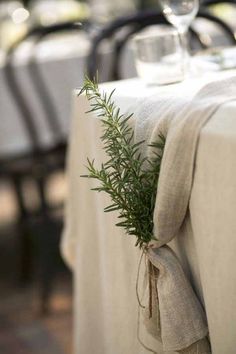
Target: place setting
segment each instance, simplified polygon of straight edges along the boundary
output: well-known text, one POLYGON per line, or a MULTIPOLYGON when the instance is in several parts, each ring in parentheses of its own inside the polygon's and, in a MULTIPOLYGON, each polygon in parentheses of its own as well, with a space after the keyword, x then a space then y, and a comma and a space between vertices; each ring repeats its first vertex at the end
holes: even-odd
POLYGON ((164 16, 172 26, 162 25, 153 26, 134 36, 133 41, 133 47, 136 69, 139 77, 148 85, 166 85, 175 83, 201 76, 207 73, 212 72, 233 69, 236 67, 236 54, 235 47, 221 47, 196 50, 198 41, 195 37, 195 45, 190 54, 189 42, 190 36, 193 36, 190 29, 199 9, 199 1, 178 1, 160 0, 160 4, 162 8, 164 16))

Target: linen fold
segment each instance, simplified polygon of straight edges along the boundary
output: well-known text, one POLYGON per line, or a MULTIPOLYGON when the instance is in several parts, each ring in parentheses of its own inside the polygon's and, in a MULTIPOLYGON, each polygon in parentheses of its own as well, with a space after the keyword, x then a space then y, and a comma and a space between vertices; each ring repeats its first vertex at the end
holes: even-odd
POLYGON ((151 97, 142 102, 135 110, 133 121, 134 125, 136 142, 145 140, 141 153, 151 159, 153 155, 153 148, 149 146, 152 142, 157 142, 160 134, 165 136, 166 142, 162 160, 154 214, 154 236, 157 240, 152 242, 147 252, 148 259, 158 271, 156 285, 157 289, 153 289, 153 294, 157 293, 156 300, 153 307, 157 313, 149 320, 145 319, 147 330, 161 340, 164 352, 173 350, 185 354, 207 354, 211 352, 207 337, 207 319, 201 304, 193 290, 189 281, 185 275, 175 254, 166 244, 176 236, 185 218, 189 202, 193 180, 195 160, 200 133, 202 128, 220 107, 228 102, 236 100, 236 76, 227 79, 214 82, 206 85, 190 100, 186 98, 164 98, 151 97))

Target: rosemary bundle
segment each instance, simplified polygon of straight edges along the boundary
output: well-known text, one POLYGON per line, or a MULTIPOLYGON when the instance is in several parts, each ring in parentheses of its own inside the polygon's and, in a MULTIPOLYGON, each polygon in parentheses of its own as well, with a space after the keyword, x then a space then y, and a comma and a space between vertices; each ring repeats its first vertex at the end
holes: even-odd
POLYGON ((110 196, 112 203, 103 210, 106 212, 118 211, 118 217, 120 220, 115 226, 123 227, 128 235, 133 235, 137 237, 136 246, 141 247, 149 243, 154 238, 153 233, 153 214, 156 197, 157 186, 160 170, 161 161, 165 143, 165 139, 161 134, 158 141, 150 145, 153 149, 153 158, 141 157, 140 148, 144 141, 134 143, 134 132, 129 123, 132 114, 125 116, 120 113, 120 109, 116 107, 112 98, 114 91, 108 95, 99 91, 98 84, 86 78, 83 86, 79 94, 85 93, 87 98, 90 102, 91 108, 90 112, 95 112, 101 119, 103 131, 101 138, 103 146, 108 158, 98 169, 95 165, 95 161, 88 159, 88 175, 81 176, 95 179, 99 181, 99 185, 92 190, 106 193, 110 196))

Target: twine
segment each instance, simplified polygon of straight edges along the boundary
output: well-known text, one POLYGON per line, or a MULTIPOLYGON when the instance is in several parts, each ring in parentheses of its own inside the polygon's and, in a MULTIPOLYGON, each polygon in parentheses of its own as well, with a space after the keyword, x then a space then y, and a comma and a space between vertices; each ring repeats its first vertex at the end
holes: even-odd
POLYGON ((140 273, 141 265, 144 253, 145 253, 145 249, 143 248, 141 256, 139 261, 137 274, 136 281, 136 296, 138 301, 139 307, 140 309, 140 307, 144 309, 145 307, 146 306, 142 305, 139 294, 139 288, 138 290, 139 285, 140 273))
POLYGON ((153 289, 155 289, 155 293, 157 302, 158 302, 157 281, 158 278, 157 273, 158 271, 154 265, 148 259, 148 271, 149 289, 149 319, 151 319, 153 314, 153 289))
MULTIPOLYGON (((145 274, 147 274, 148 278, 148 301, 149 321, 153 316, 153 304, 154 299, 159 302, 158 296, 157 283, 159 271, 152 263, 149 259, 147 254, 148 250, 148 246, 146 246, 142 249, 142 253, 139 261, 137 274, 136 285, 136 292, 138 303, 138 307, 137 330, 137 338, 139 343, 145 350, 154 354, 158 354, 158 352, 147 345, 143 342, 140 336, 140 325, 141 321, 140 316, 141 308, 144 309, 147 307, 142 304, 139 293, 139 286, 140 274, 141 266, 144 255, 145 255, 145 264, 146 270, 145 274)), ((177 353, 182 354, 193 354, 193 349, 189 348, 186 348, 181 350, 176 351, 177 353)), ((199 344, 197 341, 194 351, 195 354, 199 354, 199 344)))
POLYGON ((139 290, 140 271, 143 258, 144 254, 145 254, 146 273, 148 274, 148 279, 149 299, 148 303, 149 313, 149 319, 151 319, 153 314, 153 287, 155 290, 155 294, 157 302, 158 302, 157 280, 158 278, 158 271, 148 258, 147 253, 148 247, 146 246, 147 247, 143 247, 142 253, 139 261, 136 282, 136 294, 138 303, 137 336, 138 342, 140 343, 143 348, 152 353, 157 354, 158 354, 155 350, 149 347, 141 340, 140 335, 140 308, 144 309, 147 307, 142 304, 142 303, 140 299, 139 290))

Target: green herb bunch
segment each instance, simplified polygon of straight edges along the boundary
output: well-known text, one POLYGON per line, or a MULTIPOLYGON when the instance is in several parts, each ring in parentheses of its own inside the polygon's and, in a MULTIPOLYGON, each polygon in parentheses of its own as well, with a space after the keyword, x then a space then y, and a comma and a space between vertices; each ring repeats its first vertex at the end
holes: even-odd
POLYGON ((99 186, 92 189, 96 191, 109 193, 112 203, 104 209, 105 212, 118 211, 118 218, 122 220, 115 225, 124 228, 127 234, 136 236, 137 240, 135 245, 141 247, 148 244, 154 238, 153 233, 153 214, 155 203, 157 186, 165 140, 163 136, 159 135, 159 141, 152 144, 153 149, 153 160, 142 156, 139 150, 144 141, 134 143, 134 133, 129 123, 132 114, 125 116, 120 113, 120 109, 116 107, 112 98, 114 91, 109 95, 100 92, 97 83, 86 78, 80 94, 84 92, 91 105, 91 110, 88 112, 95 112, 101 119, 103 131, 101 138, 108 160, 101 165, 99 169, 95 166, 94 160, 87 159, 88 163, 87 167, 89 174, 82 177, 87 177, 95 179, 100 182, 99 186))

